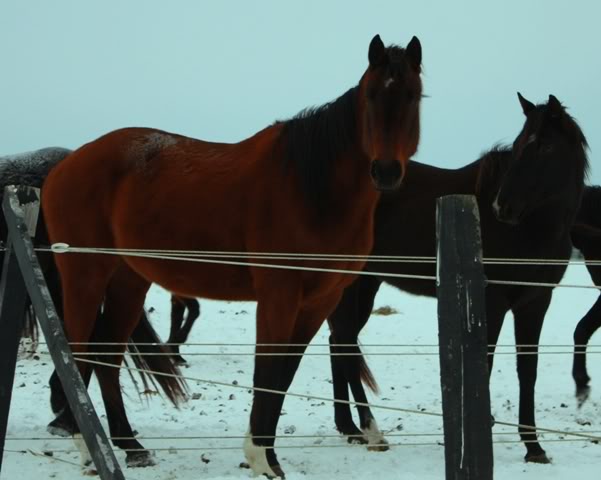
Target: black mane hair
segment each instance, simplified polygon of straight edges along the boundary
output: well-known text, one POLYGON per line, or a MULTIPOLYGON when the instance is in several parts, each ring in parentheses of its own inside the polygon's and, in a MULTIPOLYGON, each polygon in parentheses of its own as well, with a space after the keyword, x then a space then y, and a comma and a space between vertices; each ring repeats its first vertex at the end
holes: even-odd
POLYGON ((358 87, 353 87, 337 99, 324 105, 305 109, 289 120, 278 122, 282 124, 279 142, 285 161, 284 168, 288 169, 293 168, 299 178, 300 187, 310 205, 318 211, 329 199, 329 191, 335 159, 340 155, 356 147, 357 137, 357 115, 356 108, 358 87))
POLYGON ((601 228, 601 186, 597 185, 592 186, 585 186, 579 211, 575 223, 581 223, 593 226, 597 228, 601 228))
POLYGON ((485 193, 492 195, 496 195, 502 179, 503 173, 506 169, 512 154, 512 147, 509 145, 496 144, 490 150, 482 154, 477 162, 481 163, 477 179, 476 192, 479 196, 485 193))

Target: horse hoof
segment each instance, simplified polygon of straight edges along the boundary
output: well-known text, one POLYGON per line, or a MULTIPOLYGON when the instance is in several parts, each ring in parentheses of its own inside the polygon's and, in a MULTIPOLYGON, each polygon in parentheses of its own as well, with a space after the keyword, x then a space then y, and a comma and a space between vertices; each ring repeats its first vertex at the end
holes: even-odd
POLYGON ((348 435, 347 437, 347 441, 349 444, 364 445, 368 445, 369 443, 367 439, 364 436, 360 435, 348 435))
POLYGON ((590 395, 591 389, 588 385, 581 387, 577 387, 576 394, 577 401, 578 405, 578 408, 581 408, 583 405, 588 399, 590 395))
POLYGON ((65 437, 69 437, 73 436, 74 432, 72 428, 59 420, 61 419, 57 418, 51 422, 47 426, 47 432, 54 436, 65 437))
POLYGON ((178 355, 173 355, 172 358, 173 363, 178 366, 187 366, 187 362, 188 363, 182 356, 178 355))
POLYGON ((126 463, 127 467, 132 468, 139 468, 155 466, 156 462, 152 454, 148 451, 138 451, 136 452, 128 452, 126 458, 126 463))
POLYGON ((286 478, 284 473, 279 464, 275 464, 277 465, 270 465, 270 467, 273 472, 274 476, 270 474, 266 474, 266 473, 263 475, 270 479, 284 479, 286 478))
POLYGON ((389 450, 390 448, 388 441, 383 438, 381 438, 378 442, 377 444, 368 445, 367 449, 368 451, 379 452, 384 452, 389 450))
POLYGON ((551 464, 551 460, 544 451, 543 453, 533 454, 527 454, 525 457, 525 461, 528 463, 547 464, 551 464))

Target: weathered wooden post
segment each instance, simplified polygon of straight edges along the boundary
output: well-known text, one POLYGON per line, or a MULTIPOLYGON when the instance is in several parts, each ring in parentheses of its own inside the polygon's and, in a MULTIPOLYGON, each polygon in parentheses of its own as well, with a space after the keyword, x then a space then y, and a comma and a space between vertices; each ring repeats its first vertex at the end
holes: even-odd
MULTIPOLYGON (((6 277, 13 275, 8 280, 11 284, 24 285, 29 295, 57 372, 62 384, 68 401, 96 468, 102 480, 124 480, 123 474, 111 448, 108 440, 92 404, 72 354, 46 284, 45 280, 24 221, 25 215, 21 203, 30 203, 35 212, 28 223, 35 225, 39 208, 39 190, 28 187, 7 186, 5 190, 2 206, 9 233, 8 237, 19 267, 12 266, 10 258, 5 261, 9 263, 6 277)), ((10 312, 16 311, 19 305, 24 305, 25 299, 21 299, 22 293, 19 289, 18 306, 8 307, 14 297, 4 296, 1 311, 3 315, 6 308, 10 312)), ((4 328, 6 324, 15 320, 8 317, 2 317, 0 327, 4 328)), ((8 404, 5 415, 8 416, 8 404)), ((0 415, 4 416, 4 411, 0 411, 0 415)), ((12 389, 13 377, 10 381, 12 389)), ((11 330, 17 329, 12 325, 11 330)))
POLYGON ((15 372, 19 344, 23 327, 23 318, 27 297, 27 293, 11 243, 10 238, 6 245, 0 284, 0 473, 1 471, 3 454, 15 372))
POLYGON ((475 197, 467 195, 453 195, 437 199, 437 283, 440 355, 446 475, 446 480, 491 480, 493 476, 493 460, 488 366, 487 359, 487 340, 485 306, 485 279, 482 261, 482 251, 478 209, 475 197))

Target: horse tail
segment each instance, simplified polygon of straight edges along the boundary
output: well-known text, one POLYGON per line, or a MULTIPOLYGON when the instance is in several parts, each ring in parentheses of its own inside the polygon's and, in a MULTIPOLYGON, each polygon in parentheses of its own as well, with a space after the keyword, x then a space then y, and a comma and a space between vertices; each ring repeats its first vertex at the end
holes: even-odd
MULTIPOLYGON (((361 354, 354 358, 356 358, 357 365, 359 372, 360 378, 364 385, 366 385, 370 390, 376 394, 379 394, 379 387, 375 378, 365 359, 364 355, 361 354)), ((360 353, 361 353, 360 349, 361 348, 357 347, 360 353)))
POLYGON ((180 370, 173 361, 170 350, 164 345, 148 319, 145 311, 131 336, 128 345, 128 351, 131 355, 146 390, 149 386, 149 380, 156 387, 157 383, 170 401, 177 407, 181 401, 187 398, 188 387, 186 381, 182 379, 180 370))
POLYGON ((24 317, 23 328, 21 337, 25 339, 29 339, 35 347, 31 350, 36 350, 35 346, 38 344, 39 332, 35 312, 31 303, 30 299, 28 299, 25 309, 24 313, 24 317))

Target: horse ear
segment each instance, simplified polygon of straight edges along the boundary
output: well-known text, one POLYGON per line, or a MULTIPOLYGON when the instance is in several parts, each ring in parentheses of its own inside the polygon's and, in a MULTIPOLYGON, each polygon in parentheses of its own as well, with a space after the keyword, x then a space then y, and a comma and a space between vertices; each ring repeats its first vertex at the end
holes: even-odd
POLYGON ((419 73, 421 69, 422 55, 422 48, 419 39, 414 35, 406 48, 406 55, 412 67, 419 73))
POLYGON ((384 45, 379 35, 377 33, 370 42, 368 56, 370 66, 376 67, 384 63, 386 55, 386 50, 384 45))
POLYGON ((550 94, 549 96, 548 103, 548 107, 552 117, 557 117, 562 113, 563 109, 563 108, 560 102, 554 95, 550 94))
POLYGON ((535 105, 531 102, 524 98, 520 93, 521 92, 517 92, 518 97, 523 110, 523 113, 526 115, 535 108, 535 105))

